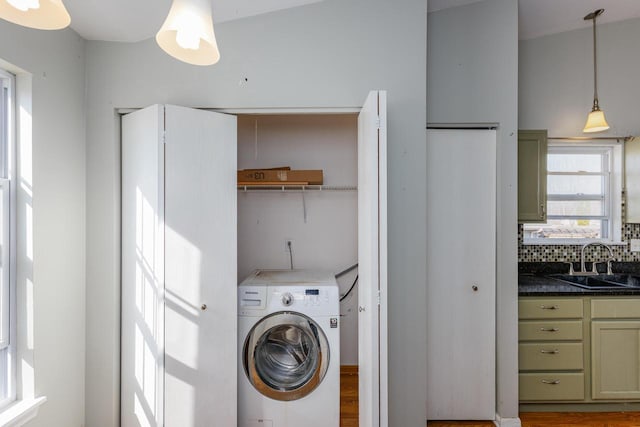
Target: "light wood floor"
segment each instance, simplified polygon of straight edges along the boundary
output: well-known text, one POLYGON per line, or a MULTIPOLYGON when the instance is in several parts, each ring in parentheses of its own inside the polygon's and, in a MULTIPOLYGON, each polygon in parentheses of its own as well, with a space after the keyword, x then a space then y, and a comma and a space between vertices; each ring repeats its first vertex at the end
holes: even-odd
MULTIPOLYGON (((640 412, 629 412, 627 413, 521 413, 520 417, 523 427, 576 427, 580 426, 587 427, 640 427, 640 412)), ((341 407, 341 416, 340 427, 358 427, 358 379, 357 366, 341 366, 341 389, 340 393, 341 407)), ((426 424, 430 427, 455 427, 459 426, 474 427, 485 427, 494 426, 493 422, 477 422, 431 421, 426 424)))

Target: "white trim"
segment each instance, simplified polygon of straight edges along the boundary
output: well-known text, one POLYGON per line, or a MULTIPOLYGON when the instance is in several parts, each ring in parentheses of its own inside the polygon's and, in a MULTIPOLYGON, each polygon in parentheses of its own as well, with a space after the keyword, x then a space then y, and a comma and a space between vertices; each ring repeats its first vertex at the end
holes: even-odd
POLYGON ((1 412, 0 413, 0 426, 7 427, 17 427, 22 426, 37 416, 40 406, 46 402, 47 398, 45 396, 33 399, 27 399, 18 401, 1 412))
MULTIPOLYGON (((363 107, 295 107, 273 108, 208 108, 195 108, 207 111, 230 114, 249 114, 264 115, 285 114, 289 115, 294 114, 356 114, 360 112, 363 107)), ((116 110, 117 114, 125 115, 139 110, 143 108, 118 108, 116 110)))
POLYGON ((521 427, 521 420, 518 418, 504 418, 497 414, 496 413, 496 418, 494 422, 495 425, 501 427, 521 427))

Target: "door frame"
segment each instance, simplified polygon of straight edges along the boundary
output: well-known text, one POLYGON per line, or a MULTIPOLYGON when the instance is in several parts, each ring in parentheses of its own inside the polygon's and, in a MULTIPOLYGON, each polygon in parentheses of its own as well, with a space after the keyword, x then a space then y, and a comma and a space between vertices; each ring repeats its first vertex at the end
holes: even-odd
MULTIPOLYGON (((385 107, 385 123, 379 123, 379 129, 384 129, 384 137, 379 140, 378 188, 379 204, 379 234, 378 249, 381 263, 379 271, 380 283, 380 290, 377 296, 377 303, 379 311, 379 322, 377 326, 379 355, 378 362, 379 401, 373 409, 377 414, 373 418, 379 420, 379 424, 374 427, 388 427, 388 319, 387 276, 388 272, 387 263, 387 169, 386 106, 385 107)), ((362 105, 352 107, 310 107, 274 108, 201 108, 187 107, 213 112, 237 115, 247 114, 258 115, 303 115, 326 114, 358 114, 363 110, 362 105)), ((120 124, 124 115, 140 110, 146 107, 138 108, 116 108, 120 124)), ((386 104, 386 91, 371 91, 381 93, 384 104, 386 104)), ((362 400, 359 401, 359 412, 361 412, 362 400)), ((359 358, 360 360, 362 349, 358 348, 359 358)), ((362 384, 362 379, 359 375, 359 384, 362 384)), ((359 316, 358 321, 362 321, 363 317, 359 316)))

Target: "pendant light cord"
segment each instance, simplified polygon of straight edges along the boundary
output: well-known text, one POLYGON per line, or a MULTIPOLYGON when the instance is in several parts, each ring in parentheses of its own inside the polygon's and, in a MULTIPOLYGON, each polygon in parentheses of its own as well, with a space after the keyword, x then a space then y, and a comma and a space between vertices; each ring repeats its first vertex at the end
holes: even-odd
POLYGON ((596 44, 597 40, 596 35, 596 23, 597 15, 593 17, 593 42, 594 64, 594 101, 593 110, 595 111, 599 110, 599 104, 597 88, 597 49, 596 44))
POLYGON ((592 112, 600 110, 599 105, 598 95, 597 88, 597 50, 596 21, 597 17, 603 13, 605 9, 598 9, 584 17, 584 20, 593 20, 593 56, 594 60, 593 64, 594 70, 594 99, 593 103, 592 112))

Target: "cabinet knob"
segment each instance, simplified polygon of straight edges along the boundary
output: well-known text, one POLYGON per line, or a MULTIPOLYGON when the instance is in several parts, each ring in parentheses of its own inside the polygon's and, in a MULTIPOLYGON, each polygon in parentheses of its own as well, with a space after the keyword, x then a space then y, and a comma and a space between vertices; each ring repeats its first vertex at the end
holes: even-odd
POLYGON ((478 285, 474 284, 472 287, 472 290, 475 292, 477 292, 479 288, 478 285))
POLYGON ((204 311, 207 309, 207 305, 206 304, 202 304, 201 306, 201 310, 204 311))

